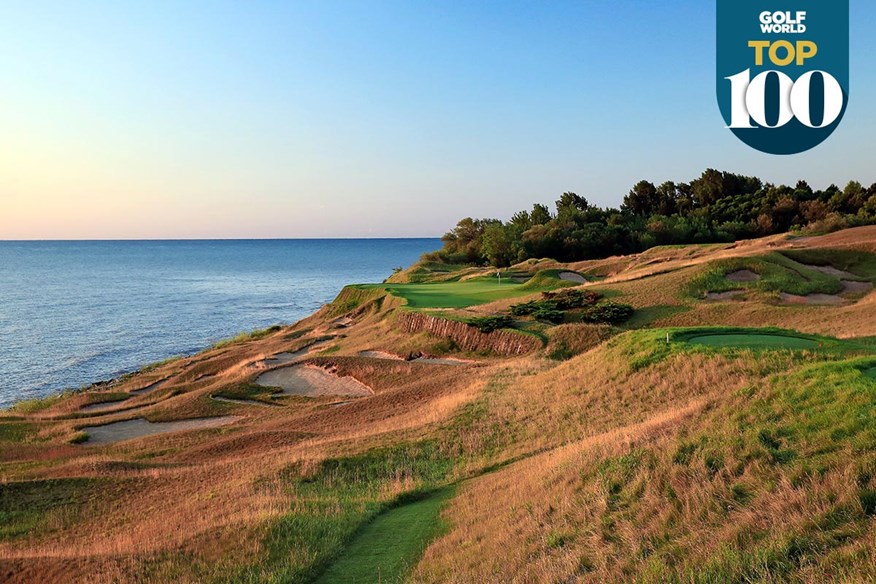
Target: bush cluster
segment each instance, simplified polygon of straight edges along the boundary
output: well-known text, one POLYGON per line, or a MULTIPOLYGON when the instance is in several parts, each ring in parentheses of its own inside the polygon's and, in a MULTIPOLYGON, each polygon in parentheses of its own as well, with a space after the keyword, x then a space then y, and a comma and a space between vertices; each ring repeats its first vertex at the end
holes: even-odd
POLYGON ((626 321, 633 315, 634 311, 632 306, 626 304, 616 303, 611 301, 607 301, 593 305, 582 310, 581 315, 582 321, 589 323, 600 324, 617 324, 626 321))
POLYGON ((601 299, 601 295, 595 292, 576 289, 564 289, 553 292, 542 292, 543 300, 539 301, 532 301, 510 306, 510 313, 515 316, 531 316, 537 320, 545 321, 558 324, 564 320, 565 311, 594 306, 601 299))
POLYGON ((489 316, 472 318, 467 321, 467 324, 476 328, 483 333, 490 333, 497 330, 505 328, 510 328, 513 326, 514 322, 512 318, 506 315, 493 315, 489 316))

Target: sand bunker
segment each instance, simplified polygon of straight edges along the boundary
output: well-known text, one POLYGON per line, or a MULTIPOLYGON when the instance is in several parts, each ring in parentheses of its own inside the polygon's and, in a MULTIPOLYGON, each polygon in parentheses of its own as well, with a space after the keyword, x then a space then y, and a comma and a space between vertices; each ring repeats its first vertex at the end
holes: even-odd
POLYGON ((149 393, 159 388, 164 382, 168 381, 169 378, 165 378, 154 382, 144 387, 135 390, 131 390, 127 393, 138 395, 149 393))
POLYGON ((420 363, 442 365, 466 365, 474 363, 473 361, 450 357, 445 358, 431 357, 427 357, 423 356, 412 359, 406 359, 395 354, 384 351, 375 350, 359 351, 359 356, 376 359, 413 362, 420 363))
POLYGON ((317 351, 321 347, 325 345, 329 341, 318 341, 293 352, 286 352, 278 353, 256 364, 270 367, 272 366, 289 364, 304 360, 309 355, 317 351))
POLYGON ((740 270, 728 274, 724 277, 729 280, 735 282, 752 282, 760 280, 760 275, 752 271, 748 270, 740 270))
POLYGON ((843 293, 854 294, 862 294, 870 292, 874 286, 871 282, 862 282, 845 280, 841 280, 843 287, 843 293))
POLYGON ((430 364, 449 365, 467 365, 475 362, 461 359, 453 358, 422 357, 414 359, 413 362, 430 364))
POLYGON ((734 299, 732 298, 745 294, 745 290, 731 290, 726 292, 716 293, 708 293, 705 295, 706 299, 711 300, 716 300, 721 301, 734 299))
POLYGON ((218 427, 230 424, 242 419, 240 416, 227 416, 223 417, 216 417, 153 423, 141 418, 102 425, 81 428, 88 436, 87 445, 97 445, 110 443, 157 434, 218 427))
POLYGON ((847 301, 840 296, 828 294, 812 294, 805 296, 796 295, 785 293, 780 293, 779 295, 782 301, 791 304, 824 305, 828 306, 833 305, 841 305, 847 301))
POLYGON ((80 410, 82 412, 100 412, 109 410, 114 409, 119 406, 123 405, 128 400, 119 400, 115 401, 106 402, 89 404, 81 407, 80 410))
POLYGON ((237 398, 227 398, 227 397, 212 395, 212 399, 219 402, 244 405, 249 405, 265 407, 277 407, 281 404, 274 404, 262 401, 237 398))
POLYGON ((574 272, 566 271, 568 272, 562 272, 557 276, 562 280, 582 284, 587 282, 586 278, 579 274, 574 272))
POLYGON ((334 373, 323 368, 311 365, 304 365, 275 369, 260 375, 256 380, 257 384, 266 387, 280 387, 283 395, 293 395, 310 397, 339 396, 360 397, 373 395, 373 389, 351 377, 341 377, 334 373))
POLYGON ((819 266, 815 265, 801 264, 808 268, 825 274, 840 278, 854 278, 858 276, 849 272, 838 269, 831 266, 819 266))
POLYGON ((367 350, 365 351, 360 351, 359 356, 368 358, 385 360, 389 360, 404 361, 405 359, 398 355, 384 351, 374 350, 367 350))

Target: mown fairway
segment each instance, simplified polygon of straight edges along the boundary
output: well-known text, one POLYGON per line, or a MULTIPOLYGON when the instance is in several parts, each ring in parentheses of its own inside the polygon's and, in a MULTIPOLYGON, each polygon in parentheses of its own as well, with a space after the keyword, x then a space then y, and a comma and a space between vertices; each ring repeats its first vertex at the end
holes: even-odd
POLYGON ((397 284, 380 286, 392 294, 405 299, 409 308, 464 308, 507 298, 512 298, 531 294, 540 290, 548 290, 557 286, 551 286, 536 289, 523 284, 508 282, 499 283, 495 280, 471 280, 462 282, 433 283, 415 284, 397 284))
POLYGON ((445 502, 450 498, 453 490, 448 488, 421 500, 398 507, 382 514, 364 527, 344 551, 343 555, 315 582, 322 584, 341 582, 355 584, 367 584, 375 582, 399 582, 409 572, 433 537, 438 533, 440 526, 438 515, 445 502))

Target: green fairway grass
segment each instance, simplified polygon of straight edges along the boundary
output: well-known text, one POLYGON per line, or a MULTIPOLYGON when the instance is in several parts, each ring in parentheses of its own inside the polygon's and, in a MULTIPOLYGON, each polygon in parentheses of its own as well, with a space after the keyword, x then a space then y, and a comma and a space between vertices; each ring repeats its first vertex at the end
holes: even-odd
POLYGON ((496 279, 488 280, 477 279, 460 282, 375 285, 394 295, 405 299, 409 308, 463 308, 483 304, 497 300, 528 295, 540 291, 550 290, 566 285, 562 280, 546 280, 538 287, 504 281, 500 285, 496 279))
POLYGON ((378 516, 361 530, 339 557, 315 582, 322 584, 339 583, 360 584, 401 582, 416 562, 430 541, 439 533, 441 526, 438 516, 445 502, 452 496, 453 489, 447 488, 422 499, 390 510, 378 516))
POLYGON ((876 366, 863 370, 863 374, 867 377, 876 380, 876 366))
POLYGON ((739 334, 710 334, 692 337, 688 339, 688 343, 716 347, 727 347, 761 349, 788 349, 797 350, 815 348, 820 345, 816 340, 792 336, 750 333, 741 333, 739 334))

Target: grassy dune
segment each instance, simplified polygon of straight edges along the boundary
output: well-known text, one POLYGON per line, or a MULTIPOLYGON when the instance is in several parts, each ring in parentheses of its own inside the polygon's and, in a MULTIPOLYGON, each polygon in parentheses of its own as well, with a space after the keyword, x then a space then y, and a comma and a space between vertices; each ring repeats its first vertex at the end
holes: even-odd
POLYGON ((876 296, 865 286, 846 294, 842 282, 876 282, 876 228, 805 239, 778 238, 720 246, 666 247, 627 257, 565 265, 549 261, 525 262, 500 287, 489 269, 424 264, 394 276, 391 284, 348 286, 336 301, 301 323, 240 336, 197 355, 161 363, 107 387, 86 388, 0 411, 0 581, 178 582, 865 582, 876 578, 876 296), (430 309, 458 322, 498 316, 543 340, 543 348, 512 357, 462 351, 448 338, 399 330, 399 311, 430 309), (576 286, 557 277, 563 269, 596 276, 580 287, 636 309, 631 319, 613 324, 582 323, 568 313, 562 323, 510 313, 511 304, 546 301, 541 292, 576 286), (320 367, 328 378, 351 377, 374 393, 362 398, 288 396, 254 381, 271 368, 320 367), (237 415, 227 426, 161 434, 99 445, 89 444, 86 428, 139 418, 155 422, 237 415), (789 304, 782 294, 837 294, 835 305, 789 304), (742 296, 716 301, 703 295, 725 289, 744 289, 742 296), (449 364, 404 359, 422 355, 456 357, 449 364), (741 283, 727 277, 744 268, 761 278, 741 283), (268 359, 279 352, 297 356, 289 363, 268 359))

